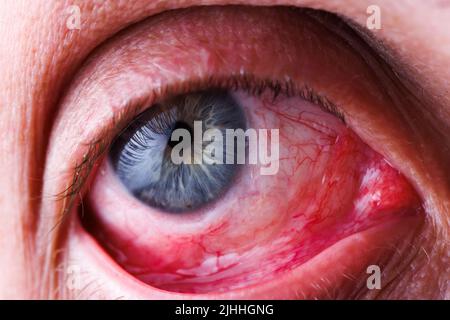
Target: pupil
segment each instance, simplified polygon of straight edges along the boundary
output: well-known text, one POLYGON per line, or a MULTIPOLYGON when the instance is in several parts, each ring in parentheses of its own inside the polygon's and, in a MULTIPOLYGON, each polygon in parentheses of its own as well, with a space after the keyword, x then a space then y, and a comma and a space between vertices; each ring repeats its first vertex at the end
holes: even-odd
POLYGON ((172 141, 170 138, 171 137, 173 132, 178 129, 184 129, 188 130, 191 138, 191 143, 193 143, 193 138, 194 140, 193 134, 193 130, 191 126, 185 122, 181 121, 177 121, 174 126, 171 132, 169 137, 168 144, 167 142, 168 147, 172 148, 177 145, 180 141, 172 141))

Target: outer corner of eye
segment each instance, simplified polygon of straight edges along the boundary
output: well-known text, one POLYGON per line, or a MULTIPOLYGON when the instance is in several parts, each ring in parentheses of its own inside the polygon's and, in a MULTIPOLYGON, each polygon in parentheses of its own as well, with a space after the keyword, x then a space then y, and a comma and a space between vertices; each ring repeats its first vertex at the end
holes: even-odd
MULTIPOLYGON (((424 219, 421 198, 405 177, 322 104, 312 86, 308 95, 291 91, 296 74, 290 77, 289 84, 265 79, 258 80, 259 69, 251 63, 252 51, 242 50, 241 59, 249 63, 246 67, 253 80, 239 79, 230 74, 229 79, 209 85, 207 77, 202 86, 192 84, 192 89, 164 94, 125 127, 111 145, 107 157, 96 174, 88 194, 84 214, 80 219, 84 228, 127 277, 135 279, 151 297, 230 298, 279 299, 368 297, 388 283, 384 275, 395 273, 395 268, 390 262, 400 259, 398 250, 424 219)), ((273 13, 287 18, 269 22, 262 18, 268 11, 243 9, 241 13, 230 11, 222 14, 227 17, 236 19, 222 20, 225 33, 237 31, 240 19, 250 16, 261 24, 261 30, 280 30, 296 16, 287 8, 273 13)), ((210 43, 200 42, 204 34, 191 34, 184 38, 187 46, 214 46, 219 34, 212 31, 210 43)), ((185 12, 179 24, 195 20, 199 27, 208 19, 194 10, 185 12)), ((252 47, 265 48, 264 35, 259 33, 253 40, 252 47)), ((283 34, 287 39, 284 50, 289 50, 298 39, 288 34, 283 34)), ((322 57, 319 53, 314 64, 320 65, 322 57)), ((234 61, 224 53, 222 59, 234 61)), ((159 70, 173 75, 174 70, 159 70)), ((178 59, 170 54, 165 59, 178 59)), ((190 64, 182 59, 176 63, 190 64)), ((293 67, 294 73, 303 71, 293 67)))

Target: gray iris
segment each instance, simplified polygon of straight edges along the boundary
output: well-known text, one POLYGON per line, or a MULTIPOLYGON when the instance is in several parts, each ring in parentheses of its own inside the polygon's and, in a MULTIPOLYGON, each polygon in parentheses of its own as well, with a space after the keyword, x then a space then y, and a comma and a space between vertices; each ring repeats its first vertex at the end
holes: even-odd
MULTIPOLYGON (((218 129, 222 132, 223 140, 223 159, 226 159, 226 148, 225 129, 246 129, 246 120, 242 109, 231 95, 224 91, 208 91, 179 96, 153 106, 136 118, 126 130, 118 137, 111 150, 111 159, 115 170, 118 176, 127 189, 136 197, 148 205, 170 212, 178 213, 192 211, 200 208, 216 200, 228 190, 239 169, 239 164, 204 164, 175 164, 171 158, 172 148, 179 142, 171 141, 172 132, 176 129, 184 129, 188 131, 193 139, 194 121, 202 121, 202 128, 204 133, 207 129, 218 129)), ((203 143, 202 148, 206 147, 207 143, 203 143)))

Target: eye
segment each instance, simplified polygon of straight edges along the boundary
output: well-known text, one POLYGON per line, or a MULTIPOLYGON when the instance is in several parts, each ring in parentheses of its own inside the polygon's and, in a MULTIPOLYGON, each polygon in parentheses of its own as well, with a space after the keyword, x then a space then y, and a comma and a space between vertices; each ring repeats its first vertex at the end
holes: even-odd
POLYGON ((382 143, 381 117, 391 124, 406 122, 398 111, 390 72, 371 49, 337 18, 327 14, 289 8, 201 7, 165 13, 128 29, 97 50, 81 70, 62 103, 73 111, 59 122, 62 129, 73 119, 87 119, 81 128, 72 128, 69 141, 88 141, 69 148, 61 137, 56 158, 70 157, 74 176, 58 185, 68 193, 63 209, 75 211, 68 242, 69 252, 92 257, 91 271, 103 276, 111 270, 119 288, 139 287, 153 297, 164 293, 168 299, 179 293, 207 297, 277 297, 281 298, 326 297, 332 290, 338 296, 352 296, 366 289, 360 287, 368 265, 390 266, 400 246, 424 219, 421 199, 405 177, 391 164, 394 141, 382 143), (78 193, 84 199, 77 207, 75 197, 78 193), (373 72, 373 65, 387 74, 373 72), (329 31, 338 26, 342 34, 329 31))
MULTIPOLYGON (((91 220, 87 227, 115 260, 130 273, 150 285, 170 291, 192 293, 218 292, 251 286, 263 279, 268 280, 297 267, 337 240, 353 233, 355 228, 367 229, 380 219, 386 221, 395 217, 414 215, 420 204, 413 190, 399 173, 351 132, 339 118, 298 96, 288 97, 280 93, 276 99, 267 88, 261 95, 253 96, 243 91, 189 93, 166 102, 156 104, 137 117, 115 142, 90 193, 91 220), (190 148, 185 162, 175 164, 170 154, 177 145, 172 145, 171 136, 176 129, 184 128, 188 133, 194 131, 195 122, 205 124, 195 129, 221 128, 221 135, 225 130, 246 128, 244 112, 249 120, 249 127, 281 131, 281 140, 273 141, 280 150, 274 151, 273 145, 259 144, 258 139, 245 141, 254 147, 252 153, 259 147, 272 150, 272 161, 280 168, 269 175, 261 175, 261 169, 274 163, 249 163, 250 148, 244 149, 246 162, 236 180, 237 168, 234 156, 232 163, 194 164, 195 157, 205 153, 205 145, 201 145, 201 152, 197 154, 190 148)), ((235 150, 235 141, 226 139, 223 133, 224 146, 218 150, 225 154, 229 142, 235 150)))

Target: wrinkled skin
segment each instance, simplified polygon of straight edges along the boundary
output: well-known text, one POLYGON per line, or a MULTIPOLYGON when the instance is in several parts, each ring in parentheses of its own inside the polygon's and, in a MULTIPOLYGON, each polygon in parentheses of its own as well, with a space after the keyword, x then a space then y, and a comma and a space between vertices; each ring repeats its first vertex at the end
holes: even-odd
MULTIPOLYGON (((43 186, 49 184, 49 177, 44 184, 47 156, 51 151, 50 136, 64 135, 64 126, 53 126, 58 112, 59 99, 79 67, 93 49, 125 27, 165 10, 196 5, 197 1, 104 1, 100 4, 89 1, 55 1, 7 0, 2 2, 0 9, 0 130, 3 134, 0 147, 0 298, 26 299, 71 298, 179 298, 151 292, 124 278, 123 274, 98 270, 99 261, 91 261, 77 251, 75 244, 63 249, 79 265, 102 283, 92 291, 82 292, 78 295, 63 295, 51 274, 56 250, 61 249, 56 243, 64 238, 49 238, 61 207, 49 205, 43 186), (82 31, 72 31, 65 27, 67 16, 65 9, 75 3, 82 9, 82 31)), ((369 129, 358 132, 371 146, 384 145, 376 150, 389 158, 390 163, 404 174, 424 200, 428 221, 415 238, 414 245, 417 251, 407 268, 393 279, 388 288, 375 295, 357 296, 361 298, 407 299, 450 299, 449 278, 450 194, 450 99, 448 93, 448 80, 450 76, 450 27, 450 1, 345 1, 270 1, 248 1, 232 3, 265 5, 282 4, 321 9, 343 16, 362 26, 366 24, 366 7, 377 3, 382 9, 382 29, 374 32, 374 37, 382 41, 393 54, 388 54, 392 64, 401 66, 406 77, 412 80, 407 85, 418 89, 421 111, 429 116, 423 124, 417 124, 417 133, 405 136, 405 132, 395 129, 396 121, 372 121, 369 129), (368 137, 368 131, 383 132, 375 137, 368 137)), ((201 1, 201 4, 227 4, 227 1, 201 1)), ((65 237, 71 238, 73 229, 68 228, 65 237)), ((242 294, 228 297, 247 298, 252 296, 242 294)), ((358 118, 352 124, 357 127, 358 118)))

